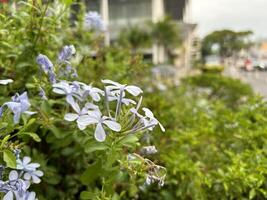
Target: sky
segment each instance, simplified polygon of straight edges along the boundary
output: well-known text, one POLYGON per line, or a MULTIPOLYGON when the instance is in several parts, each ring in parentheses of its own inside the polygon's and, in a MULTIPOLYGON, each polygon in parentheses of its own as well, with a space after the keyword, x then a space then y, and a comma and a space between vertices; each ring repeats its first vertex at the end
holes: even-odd
POLYGON ((232 29, 237 31, 246 30, 251 30, 255 33, 255 37, 259 39, 267 38, 267 0, 191 0, 192 8, 191 7, 192 17, 193 21, 199 24, 198 27, 198 34, 202 37, 206 34, 214 30, 227 28, 232 29))

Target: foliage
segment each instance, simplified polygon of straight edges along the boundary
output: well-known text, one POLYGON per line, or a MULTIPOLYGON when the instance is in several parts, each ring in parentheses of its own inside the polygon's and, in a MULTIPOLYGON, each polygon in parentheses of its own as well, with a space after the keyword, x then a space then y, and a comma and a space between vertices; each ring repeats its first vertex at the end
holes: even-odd
MULTIPOLYGON (((233 108, 229 107, 229 100, 225 101, 224 97, 218 95, 217 90, 221 90, 225 87, 223 92, 225 96, 232 96, 234 91, 239 94, 239 90, 234 86, 239 84, 238 89, 249 87, 246 85, 242 85, 239 81, 226 78, 216 75, 205 75, 200 76, 187 79, 179 88, 170 89, 160 94, 152 93, 150 98, 148 98, 146 103, 150 105, 161 117, 167 131, 165 135, 160 135, 156 134, 152 139, 159 151, 158 158, 168 170, 165 186, 158 191, 157 187, 151 187, 141 192, 140 199, 218 199, 266 199, 266 154, 265 150, 266 142, 266 112, 267 106, 265 102, 260 99, 254 98, 251 93, 249 100, 239 102, 238 99, 232 99, 233 108), (211 93, 202 90, 204 84, 210 84, 211 93), (194 83, 192 91, 190 83, 193 79, 198 81, 194 83), (213 83, 217 80, 218 83, 224 83, 219 87, 213 83), (202 81, 206 82, 201 85, 202 81)), ((243 94, 242 90, 238 96, 243 94)))
POLYGON ((119 37, 119 43, 124 46, 130 46, 128 47, 133 50, 132 51, 134 54, 138 49, 145 48, 151 46, 151 38, 149 32, 150 31, 146 31, 145 28, 141 28, 137 26, 130 26, 132 27, 128 27, 122 30, 119 37))
POLYGON ((219 99, 224 102, 224 103, 230 107, 234 107, 236 106, 241 102, 252 96, 253 93, 251 88, 249 85, 241 83, 241 81, 240 80, 236 80, 226 77, 221 76, 223 75, 217 74, 209 73, 205 73, 202 75, 190 77, 184 80, 184 81, 192 87, 191 89, 195 90, 199 90, 200 88, 204 89, 202 90, 207 93, 209 98, 212 99, 219 99))
POLYGON ((230 30, 218 30, 220 31, 215 31, 209 34, 203 39, 202 43, 202 47, 201 51, 204 58, 209 55, 216 54, 224 58, 231 56, 243 49, 246 49, 251 46, 251 42, 247 39, 252 35, 252 31, 245 31, 237 32, 230 30))
POLYGON ((205 65, 199 68, 203 71, 201 72, 208 73, 222 73, 224 70, 224 66, 220 65, 205 65))
POLYGON ((152 36, 157 44, 161 45, 168 49, 174 48, 180 45, 181 43, 181 35, 178 24, 170 18, 168 17, 167 17, 162 20, 153 24, 152 27, 152 36))
MULTIPOLYGON (((44 173, 43 181, 35 190, 39 199, 76 199, 80 197, 87 199, 122 198, 129 187, 137 191, 138 185, 148 184, 156 180, 160 182, 164 180, 164 169, 138 153, 138 149, 141 149, 143 128, 134 130, 135 134, 126 133, 118 137, 118 135, 109 133, 109 137, 102 144, 94 140, 94 128, 88 128, 85 132, 76 127, 74 123, 64 121, 64 115, 71 110, 74 104, 67 105, 66 101, 52 93, 53 82, 63 78, 71 83, 76 79, 76 70, 80 81, 85 81, 85 86, 91 88, 87 83, 96 81, 95 86, 100 86, 100 80, 107 76, 125 82, 132 80, 137 83, 136 77, 141 74, 138 68, 142 67, 144 73, 146 69, 138 55, 134 56, 126 49, 105 48, 103 44, 103 33, 89 30, 84 25, 84 9, 81 4, 81 9, 76 21, 70 21, 70 8, 56 2, 43 5, 39 1, 34 4, 19 2, 16 11, 6 7, 5 15, 1 15, 1 46, 0 50, 1 76, 13 79, 14 83, 2 87, 1 92, 1 106, 10 105, 5 103, 18 91, 28 91, 33 110, 37 112, 34 118, 22 115, 23 121, 12 121, 12 114, 10 110, 16 114, 17 112, 9 106, 5 111, 2 118, 1 135, 2 148, 1 165, 14 168, 16 160, 13 151, 17 149, 22 149, 23 153, 30 156, 41 164, 41 168, 44 173), (72 57, 75 52, 69 44, 73 44, 76 48, 76 56, 72 57), (55 60, 57 56, 59 61, 52 63, 48 59, 55 60), (69 56, 63 55, 71 51, 71 62, 69 56), (64 45, 62 52, 57 52, 64 45), (134 153, 129 161, 128 156, 134 153), (36 57, 40 53, 44 54, 36 57), (138 183, 133 182, 138 179, 138 183)), ((130 116, 129 111, 123 107, 120 112, 126 117, 120 117, 121 123, 129 123, 126 116, 130 116)), ((135 128, 140 126, 141 121, 150 124, 149 131, 153 128, 150 121, 142 119, 135 128)), ((121 93, 122 101, 130 101, 121 93)), ((110 109, 117 110, 118 106, 110 105, 110 109)), ((5 179, 10 169, 4 172, 5 179)), ((119 99, 111 97, 115 103, 119 99)), ((152 118, 150 111, 144 110, 152 118)), ((0 192, 7 192, 2 187, 0 192)), ((129 196, 135 196, 133 191, 129 196)), ((75 82, 69 86, 74 87, 75 82)), ((131 124, 136 123, 135 119, 131 124)), ((15 106, 17 102, 13 102, 15 106)))
MULTIPOLYGON (((105 199, 109 200, 138 199, 250 199, 262 200, 267 198, 266 165, 266 120, 267 104, 255 96, 249 86, 233 79, 210 73, 187 78, 178 86, 158 90, 152 87, 161 84, 150 78, 149 66, 143 64, 141 55, 131 55, 131 50, 120 47, 104 47, 103 35, 101 31, 91 30, 84 27, 85 8, 80 4, 80 12, 73 17, 71 8, 57 2, 42 5, 40 1, 32 1, 36 4, 20 2, 16 11, 7 6, 0 16, 0 62, 1 78, 0 93, 1 112, 0 125, 0 171, 1 178, 0 185, 1 197, 8 194, 6 189, 15 181, 19 183, 24 194, 30 195, 24 183, 25 173, 43 174, 37 170, 38 162, 44 174, 41 183, 30 188, 35 191, 39 199, 105 199), (94 107, 89 103, 94 103, 105 116, 96 122, 92 117, 93 112, 88 113, 86 109, 94 107), (18 158, 19 153, 31 157, 34 163, 26 170, 20 166, 24 159, 18 158), (144 90, 143 109, 140 108, 142 98, 132 97, 128 92, 135 94, 141 90, 125 83, 140 85, 144 90), (162 134, 156 126, 161 124, 146 107, 150 108, 166 128, 166 133, 162 134), (124 84, 114 83, 106 79, 112 79, 124 84), (123 101, 130 104, 121 106, 123 101), (20 177, 12 170, 17 170, 20 177), (148 133, 153 128, 153 134, 148 133)), ((162 40, 168 36, 159 34, 162 40)), ((168 46, 168 41, 162 41, 168 46)))

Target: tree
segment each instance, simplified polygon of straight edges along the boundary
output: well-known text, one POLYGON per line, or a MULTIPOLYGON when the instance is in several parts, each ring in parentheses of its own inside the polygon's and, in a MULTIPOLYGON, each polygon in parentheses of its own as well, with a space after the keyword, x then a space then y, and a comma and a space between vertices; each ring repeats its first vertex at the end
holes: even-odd
POLYGON ((122 30, 119 37, 119 43, 124 46, 130 46, 132 53, 136 53, 138 49, 143 48, 145 48, 151 46, 151 38, 150 34, 145 28, 141 28, 137 26, 130 26, 132 27, 128 27, 122 30))
POLYGON ((218 30, 220 31, 215 31, 209 34, 203 39, 201 52, 204 59, 209 55, 216 54, 220 56, 222 60, 225 58, 232 56, 239 52, 239 51, 243 49, 248 49, 251 45, 251 41, 250 43, 249 38, 253 33, 250 31, 245 31, 237 32, 230 30, 218 30))
POLYGON ((152 37, 155 43, 158 47, 162 46, 170 56, 173 48, 176 48, 180 46, 182 42, 180 29, 178 24, 173 20, 169 17, 166 17, 162 20, 152 24, 152 37))

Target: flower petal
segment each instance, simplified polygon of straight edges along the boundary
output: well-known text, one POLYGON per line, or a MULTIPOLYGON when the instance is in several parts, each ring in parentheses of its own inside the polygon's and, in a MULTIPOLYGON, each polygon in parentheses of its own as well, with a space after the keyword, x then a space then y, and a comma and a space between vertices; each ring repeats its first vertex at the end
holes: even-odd
POLYGON ((98 123, 96 127, 94 135, 96 140, 99 142, 101 142, 105 141, 106 135, 104 128, 103 128, 101 123, 98 123))
POLYGON ((80 112, 80 107, 79 106, 75 101, 72 95, 67 95, 66 97, 66 101, 71 105, 74 110, 78 113, 80 112))
POLYGON ((67 93, 63 90, 58 88, 53 88, 53 92, 58 94, 62 94, 62 95, 67 93))
POLYGON ((18 172, 14 170, 10 171, 9 175, 9 179, 10 181, 15 180, 19 179, 18 178, 18 172))
POLYGON ((40 183, 41 181, 41 179, 37 176, 33 174, 32 175, 32 182, 36 184, 40 183))
POLYGON ((67 121, 75 121, 78 117, 78 115, 73 113, 67 113, 66 115, 65 113, 64 119, 67 121))
POLYGON ((94 118, 93 118, 88 115, 85 115, 81 116, 77 119, 77 123, 81 126, 87 126, 89 125, 98 123, 98 121, 94 118))
POLYGON ((119 83, 106 79, 104 80, 100 80, 103 82, 101 83, 109 84, 119 87, 123 86, 119 83))
POLYGON ((145 108, 141 109, 145 112, 145 116, 146 116, 151 119, 155 119, 154 116, 154 115, 151 110, 147 108, 145 108))
POLYGON ((118 123, 114 121, 109 120, 105 120, 102 122, 106 125, 112 130, 117 132, 121 130, 121 125, 118 123))
POLYGON ((81 124, 77 123, 78 128, 81 130, 85 130, 86 128, 86 126, 81 124))
POLYGON ((23 158, 23 164, 26 165, 29 163, 30 163, 31 159, 30 157, 26 156, 23 158))
POLYGON ((126 86, 125 89, 127 91, 134 96, 137 96, 143 92, 140 88, 136 86, 133 86, 129 85, 131 86, 126 86))
POLYGON ((44 175, 43 171, 38 170, 34 172, 35 175, 40 177, 44 175))
POLYGON ((13 200, 13 193, 14 192, 10 191, 8 193, 7 192, 3 198, 3 200, 13 200))
POLYGON ((31 178, 31 174, 26 172, 23 177, 24 177, 24 179, 29 181, 31 178))
POLYGON ((27 198, 27 200, 35 200, 36 198, 36 193, 34 192, 30 192, 27 198))

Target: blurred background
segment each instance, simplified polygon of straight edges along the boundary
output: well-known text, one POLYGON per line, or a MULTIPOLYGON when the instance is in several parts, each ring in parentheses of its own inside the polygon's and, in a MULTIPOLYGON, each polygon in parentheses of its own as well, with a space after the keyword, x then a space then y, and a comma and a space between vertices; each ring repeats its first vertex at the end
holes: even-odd
MULTIPOLYGON (((35 188, 39 199, 97 199, 118 200, 122 199, 161 200, 212 200, 216 199, 229 200, 267 200, 267 86, 267 0, 104 0, 26 0, 22 1, 0 0, 0 77, 13 79, 14 83, 0 90, 0 103, 8 101, 16 92, 28 91, 33 107, 45 113, 39 116, 31 131, 38 134, 42 142, 38 143, 22 138, 25 143, 24 151, 40 164, 45 174, 40 185, 35 188), (156 127, 151 134, 146 134, 129 145, 113 152, 107 152, 114 162, 114 168, 105 170, 105 160, 99 158, 107 151, 100 147, 90 148, 94 141, 88 141, 86 135, 61 119, 66 111, 59 109, 64 102, 53 94, 48 80, 40 76, 40 71, 35 58, 41 53, 47 55, 56 66, 61 69, 57 62, 58 53, 64 45, 75 45, 76 53, 70 61, 78 76, 69 75, 67 80, 73 81, 77 80, 99 87, 102 79, 110 79, 124 84, 137 85, 144 90, 143 104, 151 110, 167 130, 164 134, 156 127), (136 175, 118 161, 122 160, 126 162, 128 153, 139 153, 140 144, 148 146, 155 145, 158 153, 146 157, 159 165, 166 167, 167 173, 164 186, 160 187, 156 184, 144 185, 144 174, 136 175), (85 27, 85 14, 93 10, 101 16, 106 28, 102 30, 92 30, 85 27), (54 97, 40 104, 39 87, 44 88, 48 97, 54 97)), ((89 128, 87 137, 91 133, 89 128)))

